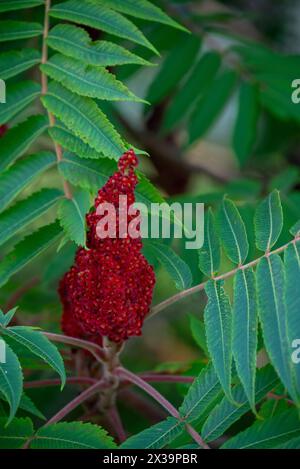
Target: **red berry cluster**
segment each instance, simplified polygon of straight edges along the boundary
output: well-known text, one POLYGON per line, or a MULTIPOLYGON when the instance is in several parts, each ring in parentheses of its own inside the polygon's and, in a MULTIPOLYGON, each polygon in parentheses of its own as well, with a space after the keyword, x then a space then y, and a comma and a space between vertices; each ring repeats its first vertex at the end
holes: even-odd
POLYGON ((4 123, 3 125, 0 125, 0 138, 6 133, 8 128, 7 127, 4 123))
MULTIPOLYGON (((127 339, 131 336, 140 335, 144 319, 149 311, 155 282, 155 275, 152 267, 141 253, 142 245, 141 237, 131 238, 128 234, 123 238, 118 237, 119 219, 119 195, 127 195, 127 207, 135 202, 134 190, 137 183, 137 179, 134 168, 139 164, 132 149, 121 156, 118 165, 118 170, 99 191, 95 201, 95 209, 102 203, 107 202, 113 204, 116 210, 117 225, 116 238, 99 238, 96 231, 97 223, 104 217, 92 210, 86 217, 88 227, 87 240, 88 250, 79 247, 76 255, 75 263, 62 279, 60 285, 59 290, 64 309, 62 321, 62 328, 66 334, 88 339, 100 343, 102 336, 107 336, 111 341, 120 342, 127 339)), ((127 214, 128 225, 135 216, 127 214)))

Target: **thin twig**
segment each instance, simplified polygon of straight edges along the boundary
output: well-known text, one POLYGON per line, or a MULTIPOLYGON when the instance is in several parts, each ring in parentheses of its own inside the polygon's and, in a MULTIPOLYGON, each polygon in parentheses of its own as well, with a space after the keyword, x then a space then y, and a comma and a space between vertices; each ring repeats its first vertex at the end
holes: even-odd
MULTIPOLYGON (((24 383, 24 388, 37 388, 41 387, 60 386, 61 384, 61 380, 59 379, 48 379, 46 380, 42 380, 28 381, 24 383)), ((94 384, 98 381, 96 379, 88 377, 68 377, 66 380, 67 384, 94 384)))
MULTIPOLYGON (((48 57, 48 48, 47 41, 49 30, 49 13, 51 5, 51 0, 46 0, 45 5, 45 13, 43 34, 42 53, 41 63, 43 64, 47 63, 48 57)), ((41 73, 42 96, 46 94, 48 90, 48 79, 46 74, 42 72, 41 73)), ((63 156, 62 147, 54 141, 53 141, 56 153, 57 163, 61 163, 63 156)), ((72 197, 72 192, 69 183, 65 180, 63 180, 64 191, 66 198, 71 199, 72 197)), ((48 114, 49 122, 51 127, 55 125, 55 119, 53 115, 47 110, 48 114)))
MULTIPOLYGON (((210 279, 208 279, 200 284, 180 292, 172 296, 158 304, 153 307, 150 313, 147 317, 147 319, 162 311, 173 304, 186 297, 193 294, 203 290, 210 279)), ((219 280, 223 280, 228 278, 236 274, 240 270, 245 270, 252 267, 256 266, 261 259, 270 257, 271 255, 280 253, 287 249, 289 245, 294 244, 300 240, 300 236, 297 236, 292 240, 284 245, 276 249, 271 252, 266 253, 260 257, 248 263, 237 267, 230 271, 220 275, 213 278, 215 281, 219 280)))
POLYGON ((114 406, 109 409, 106 414, 106 418, 113 429, 120 443, 124 442, 126 440, 127 436, 125 431, 117 408, 115 404, 114 406))
POLYGON ((192 383, 196 377, 190 376, 175 375, 169 374, 165 374, 146 372, 144 372, 139 374, 140 377, 147 382, 162 382, 183 383, 192 383))
POLYGON ((92 342, 87 341, 82 339, 78 339, 73 337, 66 336, 62 334, 58 334, 46 332, 42 332, 48 339, 52 341, 69 345, 76 348, 80 348, 88 351, 101 363, 106 360, 105 354, 102 348, 98 345, 92 342))
POLYGON ((210 449, 208 445, 204 442, 202 438, 193 428, 190 424, 184 422, 176 408, 162 395, 154 388, 148 383, 138 376, 132 373, 128 370, 121 367, 119 367, 116 371, 120 377, 128 380, 142 389, 149 395, 158 402, 159 402, 161 406, 165 408, 169 414, 185 424, 186 430, 190 435, 202 448, 206 449, 210 449))

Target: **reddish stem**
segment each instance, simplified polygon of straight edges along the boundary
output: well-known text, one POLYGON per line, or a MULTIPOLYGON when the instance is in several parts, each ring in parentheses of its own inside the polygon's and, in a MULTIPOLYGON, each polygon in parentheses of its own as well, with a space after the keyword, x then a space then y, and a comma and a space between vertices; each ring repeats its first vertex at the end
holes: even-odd
POLYGON ((77 348, 81 348, 86 350, 90 352, 96 359, 98 361, 101 363, 106 360, 106 356, 104 350, 99 346, 95 343, 80 339, 59 334, 44 332, 44 335, 50 340, 57 342, 66 344, 77 348))
MULTIPOLYGON (((56 386, 60 386, 61 384, 61 380, 59 379, 47 379, 49 380, 44 380, 28 381, 24 383, 24 388, 36 388, 43 387, 56 386)), ((94 384, 98 381, 96 379, 88 377, 70 377, 65 380, 69 384, 94 384)))
POLYGON ((124 442, 126 440, 127 436, 124 429, 117 407, 115 406, 111 407, 106 414, 106 417, 110 425, 113 429, 120 443, 124 442))
POLYGON ((144 372, 139 374, 140 377, 147 382, 163 382, 184 383, 193 383, 195 377, 191 376, 174 375, 170 374, 164 374, 148 372, 144 372))
MULTIPOLYGON (((131 382, 141 388, 158 402, 167 410, 170 415, 174 417, 180 421, 184 422, 176 408, 162 395, 154 388, 140 377, 121 367, 118 367, 116 371, 119 376, 131 382)), ((200 446, 205 449, 210 449, 208 445, 204 442, 200 435, 196 432, 190 424, 185 423, 186 430, 194 440, 200 446)))

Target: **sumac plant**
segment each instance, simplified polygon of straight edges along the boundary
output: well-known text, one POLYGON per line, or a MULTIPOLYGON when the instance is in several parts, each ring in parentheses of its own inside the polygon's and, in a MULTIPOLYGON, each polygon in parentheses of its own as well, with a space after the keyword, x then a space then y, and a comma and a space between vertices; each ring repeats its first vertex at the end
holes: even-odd
MULTIPOLYGON (((275 184, 261 198, 258 190, 250 205, 241 197, 235 202, 225 196, 205 212, 204 245, 196 253, 197 280, 193 279, 196 266, 177 254, 168 240, 119 237, 99 239, 96 224, 102 219, 96 208, 107 202, 118 208, 118 197, 125 194, 131 202, 169 203, 141 171, 150 164, 146 150, 163 151, 172 147, 174 136, 169 134, 161 148, 162 134, 173 127, 187 111, 185 103, 199 102, 190 143, 210 126, 233 88, 235 73, 226 71, 210 89, 209 97, 194 101, 193 94, 213 81, 223 55, 208 51, 168 108, 163 132, 155 126, 178 83, 197 59, 201 42, 194 27, 192 35, 172 17, 177 8, 165 10, 147 0, 0 0, 0 41, 3 48, 0 57, 0 78, 6 82, 6 103, 0 104, 0 240, 3 250, 0 265, 1 302, 0 321, 0 448, 95 448, 187 448, 300 448, 300 221, 289 227, 281 206, 289 207, 286 187, 282 197, 275 184), (143 74, 162 45, 163 52, 171 48, 175 44, 150 87, 147 99, 156 105, 143 136, 147 142, 140 151, 141 138, 130 134, 131 126, 123 116, 140 106, 146 114, 150 104, 128 89, 133 69, 143 74), (166 349, 173 341, 164 341, 166 309, 176 308, 176 321, 180 312, 182 340, 189 334, 189 321, 198 348, 193 363, 166 363, 166 349), (154 289, 161 289, 171 278, 179 290, 162 301, 153 300, 154 289), (183 300, 192 296, 197 300, 193 315, 188 320, 183 300), (165 349, 156 353, 148 344, 157 334, 165 349), (143 347, 147 354, 149 370, 144 368, 143 347), (161 266, 169 276, 161 283, 161 266), (127 407, 136 417, 133 423, 127 407), (220 104, 211 101, 214 95, 220 104)), ((243 163, 249 153, 256 111, 251 105, 255 95, 250 83, 243 87, 242 101, 234 144, 243 163)), ((173 164, 169 159, 170 172, 183 162, 176 157, 173 164)), ((259 57, 275 59, 266 49, 259 57)), ((258 73, 250 50, 252 68, 258 73)), ((285 115, 293 108, 286 106, 285 115)))

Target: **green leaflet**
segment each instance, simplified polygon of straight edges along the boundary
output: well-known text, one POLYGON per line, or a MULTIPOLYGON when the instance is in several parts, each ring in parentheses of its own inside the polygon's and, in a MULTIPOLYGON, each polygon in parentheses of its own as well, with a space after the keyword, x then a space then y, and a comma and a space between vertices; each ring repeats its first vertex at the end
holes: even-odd
POLYGON ((193 339, 194 339, 196 343, 201 349, 204 353, 207 358, 209 354, 207 347, 205 330, 205 326, 203 321, 199 319, 192 315, 190 317, 190 325, 193 339))
POLYGON ((198 252, 199 260, 199 267, 202 272, 209 277, 213 277, 218 270, 220 266, 221 250, 219 238, 216 230, 215 223, 215 218, 211 209, 209 209, 206 217, 205 224, 204 243, 202 247, 198 252))
POLYGON ((0 215, 0 245, 7 241, 10 238, 46 212, 58 202, 58 200, 62 198, 62 192, 56 189, 42 189, 40 192, 34 193, 26 199, 20 201, 2 213, 0 215))
POLYGON ((244 81, 240 86, 239 101, 239 107, 234 130, 233 139, 233 147, 239 162, 240 166, 244 166, 251 155, 252 147, 255 141, 256 135, 256 130, 259 113, 258 104, 258 94, 256 86, 244 81))
POLYGON ((93 28, 102 30, 116 36, 130 40, 152 50, 153 52, 158 53, 154 47, 146 38, 140 30, 129 20, 120 14, 99 4, 99 3, 92 0, 84 0, 80 2, 75 0, 72 0, 53 6, 50 11, 50 15, 54 17, 89 26, 93 28))
POLYGON ((169 247, 164 244, 151 240, 151 242, 147 243, 147 248, 152 254, 166 270, 172 279, 173 279, 176 286, 179 290, 183 290, 189 288, 192 282, 192 275, 189 266, 169 247))
POLYGON ((0 23, 0 42, 4 42, 8 41, 24 39, 33 37, 38 36, 42 34, 43 30, 42 26, 38 23, 34 23, 19 21, 6 20, 2 20, 0 23))
POLYGON ((25 266, 29 262, 35 258, 58 240, 62 233, 60 228, 57 223, 53 223, 53 224, 45 226, 32 234, 26 237, 16 245, 12 251, 5 257, 0 264, 0 286, 4 285, 9 279, 13 275, 25 266))
POLYGON ((6 424, 8 424, 13 418, 18 408, 20 402, 22 391, 23 383, 23 379, 21 367, 17 356, 6 343, 5 345, 5 363, 0 362, 0 390, 5 397, 9 405, 10 409, 9 418, 6 424))
POLYGON ((0 175, 0 205, 2 210, 14 199, 15 199, 20 192, 39 175, 55 164, 56 158, 54 154, 47 152, 40 152, 16 163, 0 175))
POLYGON ((80 95, 102 100, 117 101, 130 101, 143 102, 143 100, 137 97, 121 82, 116 79, 115 76, 103 67, 87 65, 74 59, 58 54, 54 54, 47 62, 40 67, 43 73, 62 84, 71 91, 80 95))
POLYGON ((204 318, 206 329, 206 333, 208 349, 216 372, 222 385, 224 391, 230 400, 232 400, 231 393, 231 377, 232 355, 232 315, 230 303, 223 287, 224 282, 211 280, 207 282, 205 289, 208 299, 204 314, 204 318))
POLYGON ((174 89, 193 64, 200 47, 200 40, 194 36, 192 35, 186 37, 186 39, 182 41, 174 48, 173 48, 164 61, 160 69, 151 84, 147 93, 146 99, 152 104, 158 103, 163 98, 174 89), (178 59, 180 57, 180 62, 178 59))
POLYGON ((6 96, 6 103, 1 104, 0 109, 0 125, 7 123, 11 119, 20 112, 32 102, 40 93, 40 85, 34 82, 30 81, 20 81, 22 82, 9 84, 7 87, 6 96))
POLYGON ((28 8, 32 8, 43 4, 45 0, 14 0, 13 2, 10 0, 2 0, 0 4, 0 12, 3 12, 16 10, 28 8))
POLYGON ((108 7, 118 11, 122 13, 146 20, 151 21, 162 23, 182 30, 187 31, 184 27, 179 24, 170 17, 163 11, 158 7, 147 0, 102 0, 102 4, 108 7))
MULTIPOLYGON (((40 62, 40 52, 33 49, 28 48, 18 51, 13 51, 3 52, 0 57, 0 73, 1 79, 5 80, 11 77, 15 76, 24 71, 32 67, 40 62)), ((0 6, 1 9, 1 3, 0 6)))
POLYGON ((256 211, 255 216, 256 245, 259 250, 267 252, 274 246, 282 230, 283 224, 283 215, 279 192, 275 189, 270 195, 261 202, 256 211))
POLYGON ((299 238, 300 234, 300 221, 299 221, 290 229, 290 233, 294 236, 298 236, 299 238))
POLYGON ((215 52, 206 52, 200 59, 190 73, 181 88, 177 92, 169 106, 165 114, 163 124, 164 130, 171 130, 195 105, 195 103, 200 96, 205 92, 207 84, 213 80, 221 64, 221 60, 220 55, 215 52))
POLYGON ((116 448, 116 445, 112 439, 103 428, 93 424, 78 422, 62 422, 42 427, 37 431, 30 445, 30 448, 37 449, 111 449, 116 448))
POLYGON ((300 340, 300 323, 299 319, 300 303, 299 289, 295 287, 300 285, 300 240, 296 243, 291 243, 285 251, 284 263, 285 275, 286 279, 285 294, 286 313, 289 356, 294 352, 295 358, 292 354, 293 359, 291 365, 295 389, 294 397, 299 407, 300 405, 300 366, 299 368, 297 349, 300 345, 299 338, 300 340))
POLYGON ((0 309, 0 324, 2 327, 6 327, 10 322, 14 316, 15 313, 17 309, 17 307, 14 308, 10 310, 6 313, 4 314, 0 309))
POLYGON ((256 271, 259 313, 265 345, 270 359, 282 382, 292 397, 294 394, 294 389, 292 381, 292 363, 289 348, 286 315, 286 310, 284 302, 284 291, 285 281, 283 265, 281 258, 277 254, 273 254, 266 258, 262 258, 259 263, 256 271))
POLYGON ((60 223, 64 230, 68 238, 73 241, 79 246, 85 246, 86 242, 86 227, 85 216, 90 208, 90 197, 88 192, 82 189, 75 193, 71 199, 64 199, 60 204, 58 212, 58 216, 60 223))
POLYGON ((236 74, 231 71, 226 71, 213 80, 206 92, 197 104, 197 106, 190 119, 189 126, 189 139, 188 144, 191 144, 200 138, 208 131, 215 121, 229 99, 232 93, 236 80, 236 74))
POLYGON ((102 158, 105 156, 99 153, 98 153, 87 144, 83 142, 80 138, 74 135, 71 130, 65 127, 56 125, 56 126, 49 128, 49 133, 52 139, 58 143, 64 148, 73 153, 81 158, 86 158, 97 159, 102 158))
POLYGON ((287 443, 280 444, 280 446, 278 446, 278 449, 300 449, 300 437, 296 437, 286 442, 287 443))
POLYGON ((221 239, 225 249, 226 253, 232 262, 241 265, 247 257, 249 248, 246 231, 244 223, 236 206, 231 200, 224 198, 218 219, 221 239))
POLYGON ((34 141, 45 131, 48 125, 48 119, 44 116, 40 115, 36 115, 28 118, 28 119, 9 129, 4 136, 1 137, 0 142, 0 171, 3 171, 19 157, 23 155, 34 141))
POLYGON ((61 24, 52 28, 47 39, 48 46, 67 56, 80 60, 84 63, 89 65, 104 66, 111 66, 129 64, 148 65, 152 65, 152 64, 122 47, 111 42, 105 41, 92 41, 89 35, 84 29, 68 24, 61 24))
POLYGON ((220 382, 213 366, 210 364, 201 370, 200 374, 194 381, 190 387, 179 410, 181 417, 185 419, 188 422, 192 422, 197 419, 199 419, 206 410, 210 403, 214 401, 222 392, 220 382))
POLYGON ((261 449, 274 448, 288 441, 294 437, 300 436, 300 422, 298 414, 294 408, 285 412, 283 412, 267 420, 254 423, 251 427, 232 438, 223 445, 221 449, 228 449, 232 448, 237 449, 261 449))
POLYGON ((34 355, 42 359, 58 373, 61 379, 61 389, 64 386, 66 379, 64 364, 61 356, 56 347, 38 330, 23 326, 14 326, 12 327, 8 327, 2 330, 2 333, 21 345, 23 347, 29 350, 34 355))
MULTIPOLYGON (((203 426, 201 434, 203 439, 208 442, 216 439, 222 435, 230 426, 250 410, 249 400, 240 384, 232 389, 232 396, 235 402, 239 402, 239 406, 232 404, 225 396, 223 399, 212 411, 203 426)), ((267 393, 272 390, 279 380, 272 367, 270 365, 258 371, 255 392, 253 398, 255 403, 257 403, 264 398, 267 393)))
POLYGON ((106 157, 118 159, 125 150, 123 142, 120 136, 109 121, 105 115, 91 98, 83 97, 74 94, 57 83, 52 83, 49 87, 47 95, 42 98, 45 107, 57 117, 69 128, 86 143, 88 144, 98 152, 103 153, 106 157))
POLYGON ((170 417, 165 420, 127 439, 120 447, 120 449, 159 449, 163 448, 181 434, 184 428, 184 424, 174 417, 170 417))
POLYGON ((6 426, 6 419, 2 417, 0 419, 0 449, 21 449, 28 439, 33 436, 34 431, 32 421, 28 418, 15 418, 11 421, 9 426, 6 426))
POLYGON ((42 420, 46 420, 46 418, 40 411, 36 406, 29 396, 23 391, 20 402, 19 407, 19 409, 21 409, 28 413, 29 413, 37 417, 42 420))
POLYGON ((258 316, 257 305, 255 277, 254 273, 252 269, 242 269, 237 272, 235 276, 234 283, 233 323, 233 354, 238 376, 239 376, 252 409, 255 410, 255 384, 256 362, 258 316))

